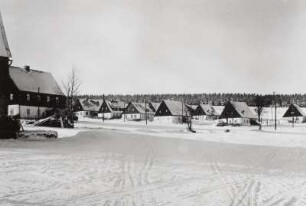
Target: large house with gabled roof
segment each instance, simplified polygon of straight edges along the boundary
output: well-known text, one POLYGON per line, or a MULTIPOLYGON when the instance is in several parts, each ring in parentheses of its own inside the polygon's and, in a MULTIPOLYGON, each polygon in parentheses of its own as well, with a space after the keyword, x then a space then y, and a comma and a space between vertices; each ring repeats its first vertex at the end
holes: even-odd
POLYGON ((48 112, 52 113, 53 110, 57 109, 61 110, 65 109, 66 103, 66 97, 65 97, 51 73, 31 69, 28 66, 24 68, 14 67, 12 65, 9 69, 9 75, 11 82, 9 86, 8 105, 8 115, 13 116, 20 116, 20 118, 39 118, 48 116, 48 112))

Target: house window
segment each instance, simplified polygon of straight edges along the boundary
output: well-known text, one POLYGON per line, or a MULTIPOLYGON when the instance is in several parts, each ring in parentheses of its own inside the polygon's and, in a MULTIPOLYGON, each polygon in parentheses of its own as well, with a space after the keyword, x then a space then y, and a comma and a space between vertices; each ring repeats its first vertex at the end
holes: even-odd
POLYGON ((37 95, 37 101, 40 102, 41 100, 41 96, 39 95, 37 95))
POLYGON ((50 96, 47 96, 47 103, 51 102, 50 101, 50 96))
POLYGON ((56 102, 58 105, 59 101, 59 97, 56 97, 56 102))
POLYGON ((27 101, 30 101, 30 94, 27 94, 26 99, 27 97, 27 101))
POLYGON ((12 92, 10 95, 10 99, 11 101, 14 100, 14 94, 12 92))

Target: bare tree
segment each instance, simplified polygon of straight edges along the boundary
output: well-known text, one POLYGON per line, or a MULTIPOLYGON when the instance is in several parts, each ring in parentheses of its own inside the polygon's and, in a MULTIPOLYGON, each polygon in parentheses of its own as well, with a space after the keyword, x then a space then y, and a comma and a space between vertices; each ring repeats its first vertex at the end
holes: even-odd
POLYGON ((75 103, 76 99, 76 95, 80 92, 79 91, 81 85, 81 81, 79 77, 79 73, 77 69, 74 67, 72 67, 72 69, 67 78, 65 81, 62 81, 62 85, 64 90, 65 96, 66 94, 67 101, 66 105, 68 114, 68 118, 73 124, 74 101, 75 103))
POLYGON ((256 106, 256 109, 255 110, 257 114, 259 126, 259 130, 261 130, 261 116, 265 102, 266 102, 264 97, 260 95, 258 95, 254 98, 254 102, 256 106))

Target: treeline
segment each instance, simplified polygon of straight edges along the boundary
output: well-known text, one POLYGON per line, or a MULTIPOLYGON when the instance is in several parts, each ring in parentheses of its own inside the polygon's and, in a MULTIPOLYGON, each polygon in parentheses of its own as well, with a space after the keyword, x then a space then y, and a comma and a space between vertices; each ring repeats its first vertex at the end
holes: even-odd
MULTIPOLYGON (((156 102, 160 102, 163 100, 171 99, 174 100, 183 101, 189 104, 197 104, 201 102, 205 103, 209 103, 216 106, 222 106, 226 102, 230 100, 233 101, 241 101, 245 102, 250 106, 256 106, 255 99, 258 94, 252 93, 254 94, 242 93, 212 93, 208 94, 202 93, 204 94, 146 94, 124 95, 89 95, 80 95, 77 97, 82 98, 103 99, 103 97, 108 100, 115 100, 129 102, 131 101, 136 102, 143 102, 147 101, 156 102)), ((275 102, 276 102, 278 106, 287 106, 292 103, 296 103, 301 106, 306 106, 306 94, 278 94, 274 95, 262 95, 264 102, 265 106, 269 106, 275 102)))

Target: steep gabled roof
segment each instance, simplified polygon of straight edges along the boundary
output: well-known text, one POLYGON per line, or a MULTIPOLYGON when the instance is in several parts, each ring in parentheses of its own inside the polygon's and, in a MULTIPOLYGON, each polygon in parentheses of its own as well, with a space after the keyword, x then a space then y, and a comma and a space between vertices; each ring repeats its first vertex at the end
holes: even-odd
POLYGON ((108 108, 111 112, 115 109, 120 109, 121 111, 125 109, 127 105, 127 104, 124 103, 126 102, 118 101, 113 101, 105 100, 105 102, 108 108))
POLYGON ((288 109, 283 116, 284 117, 296 117, 301 116, 306 117, 306 113, 304 112, 304 108, 299 107, 297 104, 291 104, 288 109))
POLYGON ((85 98, 81 98, 79 99, 78 99, 80 104, 82 107, 83 111, 86 111, 99 112, 101 106, 103 102, 103 100, 99 99, 91 99, 85 98))
POLYGON ((38 93, 38 89, 40 93, 56 95, 63 95, 63 94, 60 88, 51 73, 41 71, 33 70, 31 69, 27 71, 26 69, 11 66, 9 69, 9 73, 11 78, 19 90, 22 91, 33 92, 38 93))
POLYGON ((256 119, 257 117, 255 113, 251 110, 245 102, 237 102, 229 101, 225 106, 223 111, 221 114, 220 118, 239 118, 239 117, 243 118, 256 119), (234 112, 237 112, 235 113, 228 112, 232 109, 234 109, 234 112))
POLYGON ((0 15, 0 56, 5 57, 11 58, 11 54, 8 43, 6 36, 6 34, 2 19, 1 12, 0 15))
POLYGON ((169 110, 172 115, 175 116, 182 116, 182 109, 184 113, 183 115, 185 116, 186 114, 189 115, 190 115, 190 111, 189 110, 186 106, 185 104, 184 104, 180 101, 169 100, 165 100, 163 101, 169 110))

